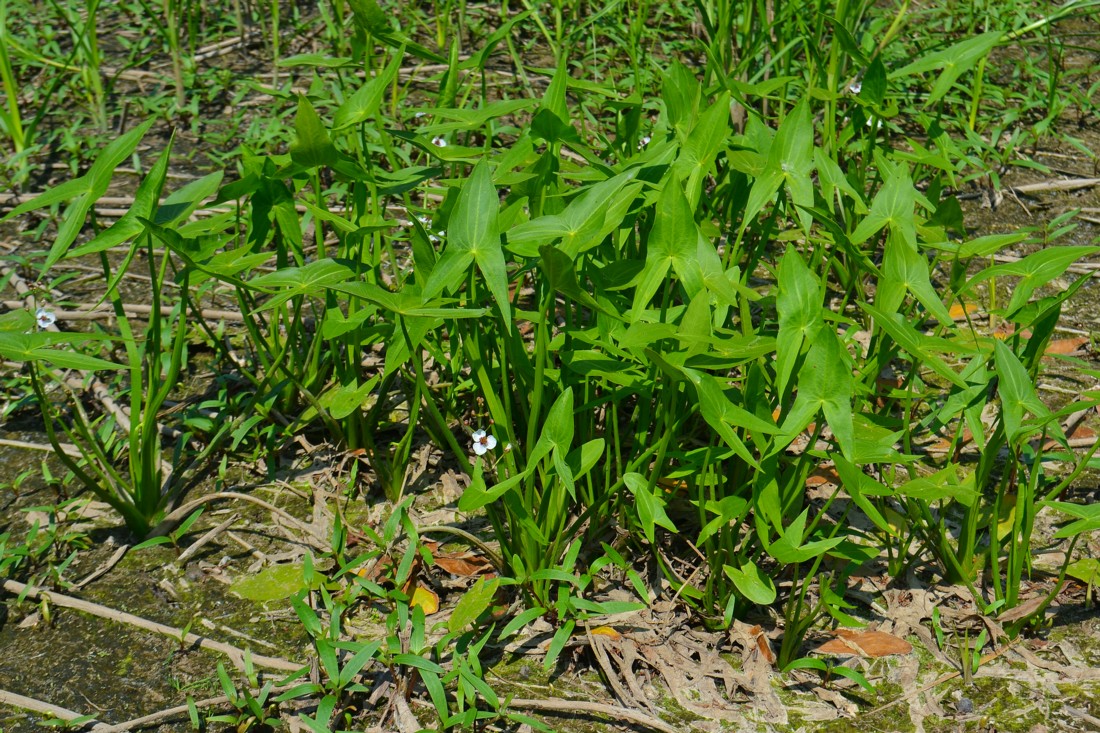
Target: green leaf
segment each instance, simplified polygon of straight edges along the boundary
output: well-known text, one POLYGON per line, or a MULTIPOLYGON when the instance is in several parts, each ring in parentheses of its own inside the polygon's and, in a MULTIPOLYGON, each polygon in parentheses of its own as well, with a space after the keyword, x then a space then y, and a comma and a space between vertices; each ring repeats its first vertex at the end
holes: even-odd
POLYGON ((1081 259, 1093 256, 1100 251, 1100 247, 1090 246, 1051 246, 1039 250, 1025 257, 1021 261, 1001 264, 984 269, 968 281, 962 292, 972 289, 976 285, 993 277, 1016 276, 1020 278, 1014 287, 1012 297, 1006 309, 1006 314, 1010 316, 1027 303, 1035 289, 1059 277, 1074 263, 1081 259))
POLYGON ((896 488, 896 494, 927 502, 941 501, 950 499, 958 502, 964 506, 971 507, 979 500, 979 494, 974 485, 974 478, 972 474, 966 474, 961 480, 959 476, 959 467, 955 464, 951 464, 933 474, 913 479, 896 488))
POLYGON ((333 116, 333 130, 339 130, 362 123, 376 115, 387 90, 393 82, 404 58, 404 47, 401 47, 394 55, 389 64, 379 73, 369 80, 339 106, 333 116))
POLYGON ((876 56, 869 64, 866 71, 863 75, 859 98, 875 107, 880 106, 885 99, 887 90, 887 74, 880 57, 876 56))
POLYGON ((381 9, 375 0, 348 0, 348 6, 352 9, 355 25, 363 32, 378 39, 388 46, 395 48, 407 47, 409 52, 432 63, 447 64, 447 59, 419 44, 412 41, 398 31, 394 30, 390 24, 390 15, 381 9))
POLYGON ((1012 445, 1016 445, 1023 431, 1024 413, 1029 412, 1038 418, 1048 418, 1051 412, 1039 398, 1032 380, 1027 371, 1008 346, 998 339, 994 344, 1000 399, 1006 436, 1012 445))
POLYGON ((673 167, 681 181, 686 181, 687 200, 691 209, 697 208, 705 179, 713 172, 717 155, 726 146, 729 133, 730 105, 730 95, 728 91, 719 95, 715 101, 699 118, 682 147, 673 167))
POLYGON ((446 674, 446 670, 436 663, 414 654, 404 653, 393 655, 393 662, 400 665, 428 671, 440 675, 446 674))
POLYGON ((808 507, 783 530, 780 538, 766 547, 768 554, 781 563, 788 564, 805 562, 824 554, 830 549, 844 541, 844 536, 803 543, 803 537, 809 510, 808 507))
POLYGON ((926 106, 931 106, 940 100, 950 89, 956 80, 990 52, 1001 40, 1004 35, 1001 31, 991 31, 964 40, 946 49, 929 54, 905 66, 889 75, 891 79, 899 79, 910 75, 940 69, 940 74, 931 90, 926 106))
POLYGON ((18 362, 44 362, 65 369, 74 369, 88 371, 123 369, 124 365, 72 351, 52 348, 53 344, 62 343, 75 344, 92 340, 104 340, 106 336, 89 334, 35 332, 33 333, 18 333, 4 331, 0 333, 0 354, 3 358, 18 362))
POLYGON ((327 288, 355 279, 355 272, 346 265, 331 259, 325 259, 312 262, 302 267, 287 267, 255 277, 248 281, 247 288, 274 293, 258 310, 265 310, 273 308, 293 298, 322 295, 327 288))
POLYGON ((557 630, 549 645, 543 665, 545 670, 552 669, 565 645, 571 637, 575 624, 574 620, 569 620, 557 630))
POLYGON ((651 544, 655 542, 655 526, 660 526, 672 532, 678 531, 673 523, 664 510, 664 499, 653 490, 644 476, 632 472, 624 475, 624 482, 635 498, 635 507, 645 535, 651 544))
POLYGON ((500 582, 498 577, 490 580, 481 577, 465 592, 456 605, 446 626, 452 633, 464 630, 486 611, 492 603, 500 582))
POLYGON ((156 120, 150 119, 117 138, 105 147, 85 175, 56 187, 16 207, 4 217, 4 221, 20 215, 68 200, 72 201, 63 214, 62 220, 42 269, 43 274, 64 256, 82 230, 88 213, 94 204, 107 190, 116 170, 122 162, 129 158, 141 140, 156 120))
MULTIPOLYGON (((809 109, 808 98, 803 98, 788 114, 771 142, 763 171, 756 179, 749 193, 741 226, 742 231, 749 226, 766 204, 774 200, 776 192, 781 185, 786 185, 795 206, 809 208, 814 205, 812 174, 813 170, 813 147, 814 131, 809 109)), ((811 222, 810 216, 800 208, 798 215, 804 229, 808 228, 811 222)))
MULTIPOLYGON (((156 224, 162 226, 171 226, 176 225, 190 217, 202 204, 213 197, 217 192, 223 178, 223 171, 219 170, 188 183, 178 190, 171 192, 157 208, 153 219, 156 224)), ((151 170, 150 176, 154 175, 151 170)))
POLYGON ((780 263, 777 283, 776 306, 779 323, 779 329, 776 342, 776 391, 781 395, 785 394, 795 365, 804 344, 808 341, 812 342, 823 327, 822 306, 824 295, 818 278, 808 268, 794 247, 789 246, 780 263))
POLYGON ((1055 533, 1054 537, 1060 539, 1072 537, 1076 535, 1094 531, 1100 528, 1100 503, 1080 504, 1058 501, 1044 501, 1042 505, 1062 512, 1078 519, 1061 528, 1055 533))
POLYGON ((529 458, 529 466, 533 466, 553 451, 564 457, 571 449, 575 430, 573 404, 574 406, 572 387, 569 387, 558 396, 546 416, 541 433, 529 458))
POLYGON ((772 578, 764 574, 754 562, 748 560, 738 568, 727 565, 723 566, 724 572, 733 582, 738 591, 748 600, 758 605, 767 606, 774 602, 777 596, 777 592, 772 578))
POLYGON ((493 184, 487 161, 482 160, 475 167, 459 194, 449 218, 447 247, 434 269, 424 288, 424 299, 433 297, 449 286, 454 286, 457 273, 464 272, 471 260, 476 263, 501 312, 507 330, 511 330, 511 314, 505 261, 498 228, 499 197, 493 184))
POLYGON ((897 532, 869 500, 866 495, 888 495, 892 493, 884 486, 862 472, 855 464, 850 462, 841 455, 832 454, 831 456, 844 488, 853 501, 875 525, 880 530, 892 536, 896 536, 897 532))
POLYGON ((899 313, 887 313, 870 304, 860 303, 861 307, 875 319, 875 325, 884 331, 904 350, 916 359, 924 363, 937 374, 965 391, 970 387, 964 379, 931 350, 935 347, 947 351, 968 351, 962 345, 925 335, 919 332, 899 313))
POLYGON ((889 227, 891 232, 897 233, 908 246, 915 251, 917 247, 915 215, 914 210, 918 200, 918 195, 906 166, 900 163, 886 169, 884 183, 872 202, 869 213, 857 226, 850 238, 853 243, 859 244, 864 242, 884 227, 889 227))
POLYGON ((657 291, 664 284, 669 268, 674 268, 689 299, 693 297, 703 288, 703 277, 698 258, 698 241, 700 234, 694 219, 694 214, 678 179, 674 176, 668 176, 656 204, 653 226, 646 244, 646 261, 644 269, 639 275, 633 303, 631 321, 637 321, 657 291))
POLYGON ((256 574, 239 579, 230 586, 230 590, 243 598, 258 602, 263 602, 288 598, 306 587, 301 563, 268 566, 256 574))
POLYGON ((459 509, 464 512, 472 512, 494 502, 509 491, 517 486, 530 475, 530 470, 518 473, 499 482, 491 488, 486 489, 483 476, 480 469, 481 464, 477 463, 475 467, 475 475, 471 477, 470 485, 464 491, 459 501, 459 509))
MULTIPOLYGON (((166 177, 172 146, 170 142, 139 185, 129 210, 112 225, 95 236, 91 241, 71 251, 70 256, 74 257, 101 252, 133 238, 144 231, 144 226, 140 219, 153 217, 166 177)), ((109 293, 125 271, 126 267, 120 267, 106 289, 109 293)))
POLYGON ((295 120, 296 140, 290 147, 290 154, 293 161, 307 168, 336 165, 337 153, 323 123, 312 105, 304 95, 299 95, 297 112, 295 120))
POLYGON ((951 316, 931 282, 928 263, 925 257, 902 241, 892 233, 887 240, 879 289, 876 293, 876 305, 889 312, 897 311, 901 306, 906 291, 911 292, 923 306, 943 324, 950 327, 953 323, 951 316))

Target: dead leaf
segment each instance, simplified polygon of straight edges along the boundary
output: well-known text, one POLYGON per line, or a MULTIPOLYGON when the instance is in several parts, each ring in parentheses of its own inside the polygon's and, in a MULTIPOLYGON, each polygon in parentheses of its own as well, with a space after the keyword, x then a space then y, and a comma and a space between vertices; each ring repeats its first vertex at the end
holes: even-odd
POLYGON ((760 625, 749 626, 738 621, 731 628, 731 637, 738 637, 744 649, 743 655, 747 657, 753 652, 766 662, 770 666, 775 665, 776 657, 771 647, 770 641, 760 625))
POLYGON ((807 477, 806 483, 807 488, 815 488, 827 485, 839 486, 841 482, 839 476, 834 468, 830 466, 821 466, 816 469, 807 477))
POLYGON ((482 556, 471 553, 445 553, 433 555, 434 563, 445 571, 451 574, 466 577, 471 577, 483 574, 492 570, 493 566, 487 559, 482 556))
POLYGON ((949 316, 954 320, 962 320, 968 315, 976 313, 979 311, 979 307, 975 304, 965 304, 955 303, 949 309, 949 316))
POLYGON ((601 626, 591 629, 590 633, 594 636, 604 636, 616 641, 622 638, 620 633, 616 630, 608 626, 601 626))
POLYGON ((1046 354, 1063 355, 1073 354, 1079 352, 1083 346, 1087 345, 1091 341, 1088 336, 1052 340, 1048 345, 1045 352, 1046 354))
POLYGON ((1046 596, 1040 595, 1027 600, 997 616, 996 620, 1002 624, 1008 624, 1025 618, 1036 612, 1046 601, 1046 596))
POLYGON ((837 638, 825 643, 814 651, 821 653, 835 655, 856 655, 865 657, 876 658, 893 655, 902 655, 910 653, 913 648, 911 644, 903 639, 885 632, 872 630, 864 631, 856 631, 841 629, 836 631, 837 638))
POLYGON ((414 590, 410 602, 410 606, 419 606, 427 617, 438 612, 440 604, 439 596, 429 589, 422 586, 417 586, 414 590))

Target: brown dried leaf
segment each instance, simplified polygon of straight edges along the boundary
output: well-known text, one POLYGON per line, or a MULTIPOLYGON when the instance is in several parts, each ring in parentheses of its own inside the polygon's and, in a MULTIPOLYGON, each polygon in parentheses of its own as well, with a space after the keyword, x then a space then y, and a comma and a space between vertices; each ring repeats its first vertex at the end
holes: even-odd
POLYGON ((1035 613, 1046 601, 1045 595, 1038 595, 1021 603, 997 616, 996 620, 1002 624, 1008 624, 1025 618, 1035 613))
POLYGON ((830 466, 820 466, 807 476, 806 483, 807 488, 816 488, 827 485, 838 486, 841 482, 839 476, 834 468, 830 466))
POLYGON ((1090 342, 1089 336, 1083 336, 1072 338, 1051 340, 1046 349, 1046 354, 1067 355, 1077 353, 1084 346, 1090 342))
POLYGON ((836 632, 837 638, 825 643, 815 650, 820 653, 836 655, 854 655, 875 658, 892 655, 903 655, 912 652, 912 645, 903 639, 885 632, 872 630, 864 631, 856 631, 841 629, 836 632))
POLYGON ((492 570, 493 566, 487 559, 482 556, 471 553, 441 553, 433 556, 435 564, 447 572, 457 576, 471 577, 483 574, 492 570))

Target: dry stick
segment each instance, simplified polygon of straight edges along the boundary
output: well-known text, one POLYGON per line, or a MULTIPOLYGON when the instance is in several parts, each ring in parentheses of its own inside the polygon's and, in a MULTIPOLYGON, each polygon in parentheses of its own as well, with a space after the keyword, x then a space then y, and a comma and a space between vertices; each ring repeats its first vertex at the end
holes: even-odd
MULTIPOLYGON (((225 643, 216 641, 134 615, 60 593, 40 589, 12 580, 5 580, 2 587, 10 593, 18 595, 24 594, 32 598, 43 598, 56 606, 70 608, 102 618, 118 621, 139 628, 166 636, 179 641, 184 645, 195 645, 227 655, 238 666, 243 668, 244 650, 225 643)), ((250 656, 255 665, 271 669, 292 672, 300 670, 304 665, 279 658, 254 654, 250 656)))
MULTIPOLYGON (((107 725, 101 724, 93 729, 98 733, 124 733, 132 730, 151 727, 164 721, 189 713, 189 706, 185 704, 133 719, 119 724, 107 725)), ((229 698, 225 696, 220 696, 193 702, 194 707, 198 709, 230 704, 229 698)), ((276 686, 272 688, 271 693, 279 693, 291 688, 291 684, 286 686, 276 686)))
POLYGON ((681 733, 681 729, 672 726, 659 719, 641 712, 613 705, 577 700, 550 700, 513 698, 508 703, 508 707, 522 709, 564 713, 589 712, 608 716, 614 719, 623 720, 664 733, 681 733))
POLYGON ((122 558, 131 546, 124 544, 118 548, 109 560, 99 568, 88 575, 73 586, 75 590, 83 587, 110 571, 122 558))
POLYGON ((165 533, 199 506, 221 499, 237 499, 255 504, 262 507, 286 520, 308 535, 311 546, 327 551, 330 549, 327 544, 320 544, 320 540, 314 536, 312 527, 272 504, 252 495, 235 492, 219 492, 201 497, 179 507, 166 516, 162 521, 153 531, 150 536, 158 536, 165 533))
MULTIPOLYGON (((66 722, 85 717, 84 715, 52 704, 4 690, 0 690, 0 704, 39 713, 45 714, 66 722)), ((102 733, 110 727, 105 724, 101 723, 94 723, 91 730, 102 733)))
MULTIPOLYGON (((0 439, 0 446, 10 447, 28 450, 34 450, 53 453, 54 451, 53 445, 8 439, 0 439)), ((84 456, 76 446, 68 443, 60 443, 60 446, 67 455, 73 458, 81 458, 84 456)))
POLYGON ((1075 179, 1068 179, 1048 181, 1009 187, 1010 190, 1016 193, 1031 193, 1047 191, 1065 191, 1091 187, 1100 185, 1100 178, 1079 178, 1075 179))
POLYGON ((181 553, 175 561, 175 563, 178 567, 182 567, 196 554, 206 545, 212 541, 233 524, 239 520, 241 515, 234 513, 227 519, 206 533, 181 553))

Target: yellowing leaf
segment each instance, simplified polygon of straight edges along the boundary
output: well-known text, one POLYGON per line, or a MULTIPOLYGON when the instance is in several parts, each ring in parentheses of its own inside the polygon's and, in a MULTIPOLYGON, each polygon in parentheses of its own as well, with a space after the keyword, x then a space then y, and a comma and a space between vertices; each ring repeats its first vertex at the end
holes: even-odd
POLYGON ((438 612, 440 603, 438 595, 426 588, 418 585, 414 590, 410 602, 410 606, 420 607, 426 616, 432 615, 438 612))

